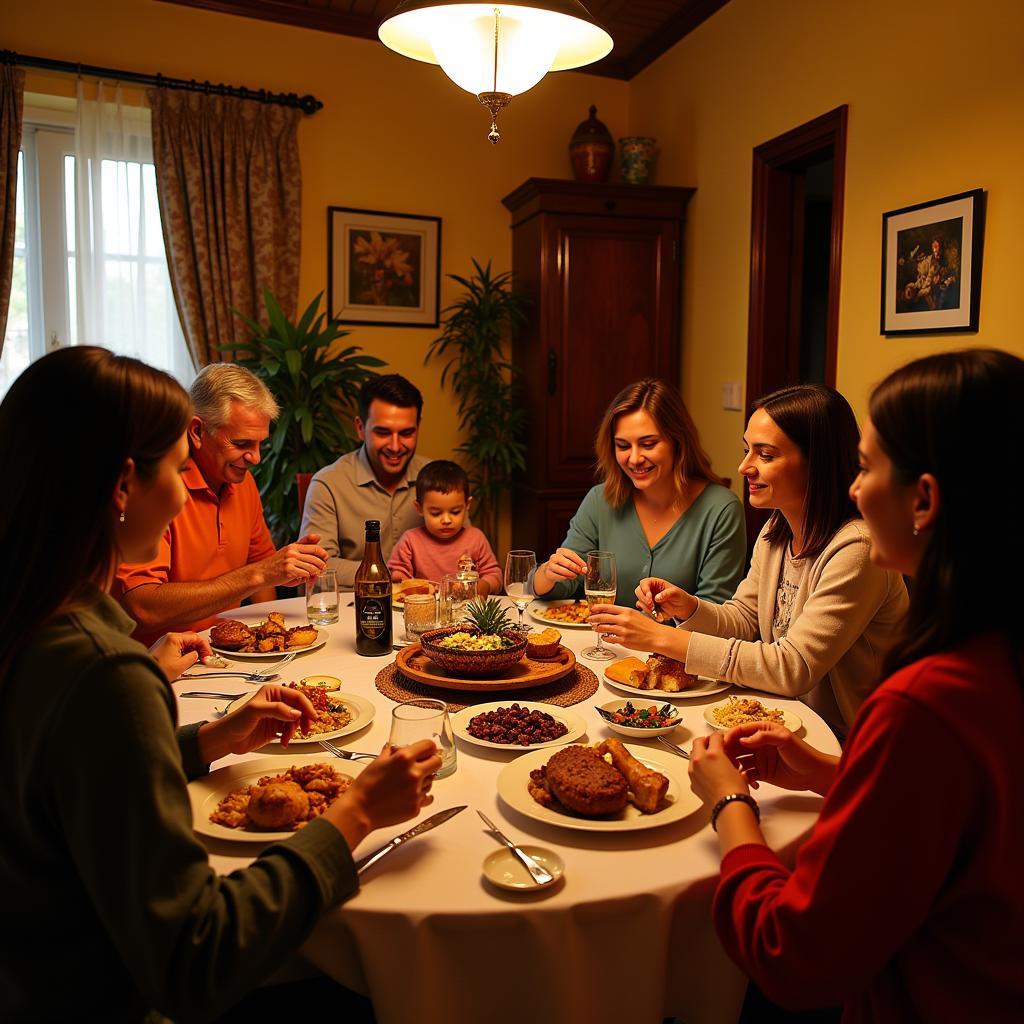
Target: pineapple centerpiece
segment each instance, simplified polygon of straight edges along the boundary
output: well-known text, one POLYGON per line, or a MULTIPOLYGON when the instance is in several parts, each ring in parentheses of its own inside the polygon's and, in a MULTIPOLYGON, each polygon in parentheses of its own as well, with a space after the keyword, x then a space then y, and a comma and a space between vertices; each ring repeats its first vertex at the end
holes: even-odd
POLYGON ((433 660, 448 672, 470 676, 481 676, 503 671, 520 660, 526 648, 526 637, 515 628, 501 602, 493 597, 472 602, 466 607, 466 618, 461 623, 423 634, 421 641, 423 647, 433 660))

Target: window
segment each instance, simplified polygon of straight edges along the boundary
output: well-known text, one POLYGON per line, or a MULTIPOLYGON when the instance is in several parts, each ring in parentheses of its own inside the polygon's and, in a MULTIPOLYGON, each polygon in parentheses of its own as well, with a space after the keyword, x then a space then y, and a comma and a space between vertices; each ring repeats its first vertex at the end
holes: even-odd
POLYGON ((22 150, 19 154, 15 269, 7 331, 0 366, 0 397, 32 360, 65 344, 96 343, 167 370, 187 387, 194 375, 177 316, 166 263, 153 163, 136 160, 102 159, 95 173, 89 160, 82 175, 76 167, 74 130, 66 126, 30 121, 27 110, 22 150), (76 235, 90 239, 91 249, 81 254, 76 251, 76 235), (82 215, 82 191, 92 219, 75 228, 82 215))

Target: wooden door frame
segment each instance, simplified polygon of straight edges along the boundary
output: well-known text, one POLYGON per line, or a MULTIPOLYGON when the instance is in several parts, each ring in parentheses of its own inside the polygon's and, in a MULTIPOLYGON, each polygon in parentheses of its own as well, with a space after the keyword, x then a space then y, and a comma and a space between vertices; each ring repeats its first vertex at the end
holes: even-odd
MULTIPOLYGON (((766 315, 773 301, 772 271, 780 238, 788 244, 785 225, 792 226, 792 183, 797 170, 830 153, 834 159, 826 357, 826 383, 835 386, 837 357, 847 121, 848 108, 845 104, 755 148, 753 152, 751 267, 748 337, 747 388, 747 407, 773 385, 768 382, 776 376, 770 371, 778 357, 778 339, 771 336, 766 315)), ((787 274, 786 295, 791 296, 787 274)))

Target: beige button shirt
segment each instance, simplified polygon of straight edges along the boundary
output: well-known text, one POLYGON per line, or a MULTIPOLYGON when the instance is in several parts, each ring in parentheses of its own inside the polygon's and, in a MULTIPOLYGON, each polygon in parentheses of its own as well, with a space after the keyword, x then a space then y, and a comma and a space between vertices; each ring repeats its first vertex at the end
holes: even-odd
POLYGON ((340 587, 351 589, 364 552, 366 519, 378 519, 381 525, 381 545, 383 557, 386 561, 403 532, 422 523, 415 509, 415 480, 420 470, 431 460, 415 454, 408 464, 405 479, 391 495, 378 481, 365 451, 365 445, 355 450, 314 474, 307 493, 300 534, 316 533, 320 535, 320 545, 329 553, 328 568, 336 570, 340 587))

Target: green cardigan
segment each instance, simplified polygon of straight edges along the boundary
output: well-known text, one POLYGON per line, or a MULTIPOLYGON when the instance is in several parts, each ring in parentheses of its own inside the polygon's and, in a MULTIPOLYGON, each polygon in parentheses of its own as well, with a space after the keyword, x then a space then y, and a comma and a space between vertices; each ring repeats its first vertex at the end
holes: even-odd
MULTIPOLYGON (((741 501, 732 491, 710 482, 693 503, 653 548, 648 543, 632 499, 619 509, 613 509, 604 498, 603 485, 595 486, 588 492, 571 522, 563 546, 573 550, 585 558, 588 551, 596 549, 615 552, 618 584, 616 604, 631 608, 636 606, 635 590, 641 580, 650 576, 657 576, 668 580, 701 599, 721 603, 731 597, 744 574, 746 557, 745 525, 741 501)), ((559 599, 583 595, 582 577, 575 581, 560 581, 541 599, 559 599)))
POLYGON ((168 683, 145 649, 128 636, 135 625, 105 593, 85 608, 59 616, 32 636, 0 685, 0 762, 5 781, 0 809, 0 887, 4 905, 0 960, 0 1019, 139 1020, 152 1008, 180 1022, 217 1016, 265 978, 304 941, 322 911, 355 891, 358 883, 348 846, 333 825, 317 819, 286 842, 269 846, 249 868, 218 877, 194 833, 186 778, 206 771, 198 756, 197 726, 175 731, 176 704, 168 683))

